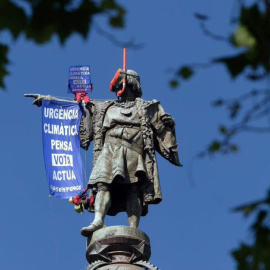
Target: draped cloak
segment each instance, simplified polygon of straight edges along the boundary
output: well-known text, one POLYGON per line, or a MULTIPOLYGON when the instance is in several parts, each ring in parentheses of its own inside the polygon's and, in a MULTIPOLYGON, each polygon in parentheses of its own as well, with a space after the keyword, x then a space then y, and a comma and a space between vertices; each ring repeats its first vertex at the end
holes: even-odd
POLYGON ((112 202, 107 214, 115 216, 118 212, 125 211, 126 189, 131 184, 137 182, 140 189, 140 195, 143 205, 142 215, 146 215, 148 209, 147 204, 158 204, 162 199, 160 184, 155 151, 156 151, 163 157, 176 166, 182 166, 179 161, 174 125, 167 125, 161 120, 165 113, 159 102, 155 100, 151 101, 146 101, 140 98, 136 98, 133 107, 129 109, 123 109, 123 116, 117 116, 119 105, 119 101, 108 101, 102 102, 93 100, 85 105, 80 127, 80 133, 81 147, 87 150, 92 140, 94 143, 93 167, 88 184, 90 188, 94 187, 98 182, 103 182, 111 185, 112 202), (125 127, 133 134, 130 141, 116 134, 120 129, 122 134, 125 127), (146 203, 143 199, 150 195, 152 199, 146 203), (126 117, 125 114, 136 115, 133 117, 126 117))

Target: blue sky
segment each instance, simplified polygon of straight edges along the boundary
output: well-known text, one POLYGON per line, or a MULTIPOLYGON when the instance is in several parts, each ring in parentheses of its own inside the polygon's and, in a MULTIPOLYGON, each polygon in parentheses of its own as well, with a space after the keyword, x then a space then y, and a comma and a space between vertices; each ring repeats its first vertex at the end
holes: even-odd
MULTIPOLYGON (((250 219, 246 220, 239 214, 232 213, 230 209, 235 206, 264 196, 269 184, 270 169, 268 165, 270 156, 268 135, 241 134, 235 139, 240 146, 240 152, 234 155, 209 158, 192 162, 195 155, 217 136, 217 125, 228 122, 224 111, 213 108, 209 104, 218 97, 235 97, 256 86, 247 84, 243 79, 231 80, 223 65, 200 71, 190 82, 184 82, 179 90, 171 90, 167 84, 171 76, 167 70, 191 62, 205 62, 213 57, 231 53, 232 49, 225 44, 211 41, 202 34, 192 13, 197 12, 209 14, 211 18, 209 25, 212 31, 227 34, 234 30, 229 27, 229 17, 232 13, 234 1, 176 1, 126 1, 120 1, 127 9, 127 28, 111 32, 120 40, 126 41, 133 37, 137 42, 146 45, 140 50, 128 50, 127 67, 140 73, 144 100, 158 99, 165 110, 173 116, 176 122, 176 129, 182 168, 175 167, 159 156, 158 160, 163 198, 161 205, 150 207, 148 215, 141 220, 140 229, 150 236, 152 247, 152 256, 150 261, 162 269, 217 269, 222 270, 235 269, 235 264, 229 254, 242 240, 251 242, 252 236, 247 230, 250 219)), ((111 99, 115 97, 109 90, 109 83, 117 69, 122 67, 122 48, 117 47, 93 30, 86 41, 74 34, 62 48, 56 37, 47 45, 37 46, 22 36, 14 43, 8 33, 1 35, 1 41, 11 45, 10 56, 12 63, 9 67, 11 75, 6 78, 7 91, 0 92, 2 103, 0 110, 1 136, 0 176, 2 188, 2 210, 0 227, 1 251, 0 268, 33 270, 37 268, 41 270, 84 269, 87 265, 85 258, 85 239, 79 233, 81 227, 89 224, 93 217, 87 213, 80 215, 75 212, 67 200, 49 199, 42 150, 41 117, 40 109, 31 105, 32 101, 23 97, 23 93, 34 93, 49 94, 60 97, 72 97, 67 92, 68 69, 70 65, 90 64, 94 89, 90 99, 111 99)), ((81 151, 87 179, 91 171, 92 148, 87 152, 81 151)), ((127 225, 127 216, 123 213, 115 217, 106 218, 106 225, 127 225)), ((104 17, 100 16, 94 20, 101 27, 109 31, 104 17)))

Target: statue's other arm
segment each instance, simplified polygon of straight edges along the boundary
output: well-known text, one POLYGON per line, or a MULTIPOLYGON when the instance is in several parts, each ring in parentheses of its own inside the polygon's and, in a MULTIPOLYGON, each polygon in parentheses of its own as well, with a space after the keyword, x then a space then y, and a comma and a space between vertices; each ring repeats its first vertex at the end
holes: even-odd
POLYGON ((173 164, 177 166, 182 166, 179 160, 177 146, 175 131, 175 123, 173 118, 168 114, 167 114, 159 103, 156 103, 151 106, 151 123, 153 127, 154 135, 155 149, 166 159, 173 164))

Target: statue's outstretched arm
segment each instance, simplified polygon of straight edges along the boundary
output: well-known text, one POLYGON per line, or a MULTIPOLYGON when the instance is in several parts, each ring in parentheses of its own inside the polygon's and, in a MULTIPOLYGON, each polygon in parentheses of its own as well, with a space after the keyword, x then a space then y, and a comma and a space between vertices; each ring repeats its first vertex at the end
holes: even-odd
POLYGON ((35 105, 39 107, 43 106, 42 105, 42 101, 43 99, 48 100, 64 101, 69 102, 76 102, 77 104, 77 101, 73 101, 61 99, 48 95, 34 94, 24 94, 24 97, 27 97, 34 98, 33 105, 35 105))

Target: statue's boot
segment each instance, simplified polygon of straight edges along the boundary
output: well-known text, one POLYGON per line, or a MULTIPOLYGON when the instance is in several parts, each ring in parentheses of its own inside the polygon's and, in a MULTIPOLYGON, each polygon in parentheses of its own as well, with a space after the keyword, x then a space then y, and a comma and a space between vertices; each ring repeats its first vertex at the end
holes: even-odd
POLYGON ((87 237, 88 237, 95 231, 104 227, 105 227, 104 222, 100 221, 101 222, 94 222, 89 225, 89 226, 85 227, 84 226, 81 230, 81 235, 87 237))
POLYGON ((87 227, 83 227, 81 230, 81 235, 88 237, 95 231, 104 227, 105 226, 104 223, 105 216, 109 208, 111 203, 110 192, 108 191, 99 190, 96 196, 95 203, 95 217, 93 222, 87 227))

